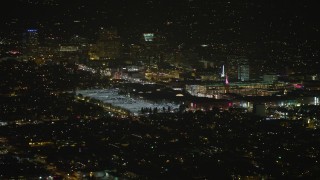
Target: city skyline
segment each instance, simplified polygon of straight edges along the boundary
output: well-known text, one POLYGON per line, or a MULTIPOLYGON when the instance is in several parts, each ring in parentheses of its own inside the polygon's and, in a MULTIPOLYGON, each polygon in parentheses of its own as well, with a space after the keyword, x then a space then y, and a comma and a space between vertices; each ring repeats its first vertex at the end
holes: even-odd
POLYGON ((320 178, 320 70, 320 40, 319 36, 320 24, 315 1, 294 0, 290 1, 220 0, 67 0, 11 0, 0 7, 0 175, 0 179, 45 179, 49 180, 136 179, 293 179, 301 178, 314 179, 320 178))
POLYGON ((219 56, 233 55, 244 56, 258 64, 262 62, 268 66, 279 65, 275 67, 268 67, 270 72, 281 73, 287 68, 297 72, 309 69, 314 73, 320 65, 316 62, 319 55, 319 34, 320 26, 313 1, 270 1, 264 2, 242 1, 201 1, 197 0, 171 1, 142 1, 136 2, 124 1, 77 1, 65 2, 56 0, 40 1, 33 0, 25 1, 16 0, 9 3, 7 7, 12 7, 12 11, 8 13, 4 10, 0 11, 3 15, 0 23, 3 28, 0 34, 1 41, 11 41, 18 42, 23 40, 23 35, 29 29, 38 29, 39 43, 43 46, 54 39, 58 43, 68 43, 72 37, 79 36, 85 39, 90 43, 95 43, 99 35, 100 28, 116 28, 122 45, 128 46, 141 43, 142 33, 153 33, 164 38, 169 48, 181 50, 190 53, 196 53, 199 57, 212 62, 220 61, 219 56))

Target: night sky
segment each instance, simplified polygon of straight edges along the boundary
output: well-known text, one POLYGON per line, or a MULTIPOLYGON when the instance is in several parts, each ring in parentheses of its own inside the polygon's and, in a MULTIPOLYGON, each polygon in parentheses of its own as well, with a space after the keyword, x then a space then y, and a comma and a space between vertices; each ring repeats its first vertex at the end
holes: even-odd
POLYGON ((139 1, 119 0, 79 0, 75 1, 49 0, 42 1, 38 0, 13 0, 1 6, 1 22, 2 32, 22 31, 28 28, 38 28, 46 32, 78 34, 83 34, 88 37, 98 27, 116 26, 120 32, 129 33, 135 31, 158 31, 167 33, 175 37, 183 39, 186 32, 194 32, 195 36, 199 36, 201 40, 227 40, 233 39, 257 41, 267 39, 278 40, 311 40, 319 38, 320 23, 315 1, 278 1, 272 0, 264 1, 232 0, 234 1, 212 0, 164 0, 159 1, 151 0, 147 1, 143 0, 139 1))

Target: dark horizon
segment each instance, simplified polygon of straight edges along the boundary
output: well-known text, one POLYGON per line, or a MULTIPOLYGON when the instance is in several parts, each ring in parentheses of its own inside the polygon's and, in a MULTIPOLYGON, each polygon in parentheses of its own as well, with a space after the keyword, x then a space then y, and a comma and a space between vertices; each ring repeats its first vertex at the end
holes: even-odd
POLYGON ((16 0, 14 1, 9 1, 7 5, 1 7, 1 27, 8 32, 16 31, 20 32, 29 28, 35 28, 40 29, 45 32, 63 33, 72 34, 80 34, 89 37, 92 30, 101 27, 108 27, 113 26, 118 28, 120 32, 124 32, 131 28, 136 27, 142 32, 159 30, 161 32, 171 33, 175 36, 184 31, 195 31, 200 38, 205 39, 207 35, 221 33, 223 37, 215 36, 209 37, 208 41, 214 41, 215 39, 222 40, 230 36, 234 39, 254 41, 265 40, 277 40, 298 41, 318 39, 319 35, 320 25, 315 2, 311 1, 229 1, 201 1, 197 0, 161 1, 128 1, 124 0, 98 1, 60 1, 56 0, 40 1, 33 0, 29 1, 16 0))

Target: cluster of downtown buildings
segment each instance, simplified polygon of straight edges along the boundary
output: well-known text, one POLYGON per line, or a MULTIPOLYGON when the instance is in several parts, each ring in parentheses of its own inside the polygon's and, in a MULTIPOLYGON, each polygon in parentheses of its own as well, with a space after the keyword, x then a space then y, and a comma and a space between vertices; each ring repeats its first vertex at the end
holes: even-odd
MULTIPOLYGON (((43 27, 23 30, 17 34, 1 35, 0 46, 2 75, 0 96, 4 103, 0 106, 1 110, 0 129, 0 179, 95 179, 116 179, 120 178, 137 179, 182 179, 191 178, 198 179, 229 178, 233 179, 319 177, 319 158, 320 86, 317 56, 317 41, 307 41, 273 40, 263 31, 262 45, 254 40, 242 41, 230 38, 228 32, 234 35, 245 31, 240 28, 241 20, 253 21, 255 17, 247 18, 240 17, 228 2, 212 2, 214 6, 224 7, 221 12, 207 8, 205 13, 201 13, 201 1, 191 0, 183 2, 185 12, 175 12, 162 25, 162 29, 133 26, 127 29, 122 26, 92 27, 86 26, 75 16, 71 24, 90 29, 93 33, 91 38, 76 34, 63 38, 43 27), (240 25, 238 29, 225 27, 213 28, 212 38, 205 35, 206 26, 198 31, 196 27, 202 23, 202 18, 215 17, 208 26, 215 26, 215 22, 225 25, 224 18, 235 17, 230 26, 240 25), (261 52, 258 45, 268 49, 269 53, 261 52), (186 37, 175 37, 183 32, 186 37), (130 35, 136 37, 129 40, 130 35), (302 67, 315 67, 309 69, 302 67)), ((258 14, 262 8, 258 5, 247 3, 241 5, 236 3, 238 7, 257 9, 258 14)), ((151 0, 144 5, 156 9, 156 2, 151 0)), ((55 7, 59 7, 59 1, 44 1, 55 7)), ((107 12, 97 10, 95 13, 101 16, 107 12)), ((61 22, 57 22, 53 25, 60 29, 61 22)), ((15 24, 20 20, 12 20, 10 25, 15 24)), ((27 1, 32 4, 38 4, 38 1, 27 1)))
MULTIPOLYGON (((256 115, 267 116, 268 109, 278 107, 292 108, 307 105, 319 105, 319 95, 320 85, 318 75, 313 69, 308 73, 302 74, 298 72, 289 70, 282 72, 263 72, 262 62, 254 62, 245 56, 227 55, 214 58, 210 60, 199 56, 196 52, 183 50, 181 46, 176 47, 169 43, 163 34, 155 32, 141 32, 137 43, 126 44, 118 33, 116 28, 111 28, 100 28, 95 39, 90 41, 77 35, 72 36, 69 41, 58 40, 53 37, 46 37, 44 42, 40 43, 40 32, 36 29, 28 29, 23 34, 23 40, 16 50, 12 50, 5 52, 20 59, 36 62, 39 66, 50 63, 59 63, 63 64, 70 63, 77 65, 77 70, 87 71, 91 73, 95 73, 108 80, 120 81, 134 83, 158 83, 170 88, 179 96, 187 94, 199 99, 203 98, 212 100, 212 105, 197 100, 193 102, 188 99, 188 108, 193 109, 209 110, 216 106, 226 109, 231 107, 244 108, 251 113, 256 106, 263 109, 256 115), (218 100, 227 100, 222 102, 218 100)), ((201 44, 199 48, 207 48, 213 44, 201 44)), ((272 113, 268 115, 275 116, 272 113)))

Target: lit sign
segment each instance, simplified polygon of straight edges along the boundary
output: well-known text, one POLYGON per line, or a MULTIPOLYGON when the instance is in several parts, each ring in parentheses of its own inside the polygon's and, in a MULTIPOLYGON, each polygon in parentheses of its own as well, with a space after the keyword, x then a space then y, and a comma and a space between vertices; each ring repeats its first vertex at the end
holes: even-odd
POLYGON ((35 29, 29 29, 26 31, 31 32, 37 32, 37 30, 35 29))
POLYGON ((76 46, 60 46, 60 51, 63 52, 73 52, 78 51, 78 47, 76 46))
POLYGON ((153 41, 154 38, 154 34, 152 33, 144 33, 143 36, 144 36, 144 40, 147 41, 153 41))
POLYGON ((301 89, 303 88, 303 85, 301 84, 294 84, 294 88, 301 89))
POLYGON ((9 54, 14 55, 20 54, 20 52, 15 50, 12 50, 8 52, 9 54))

